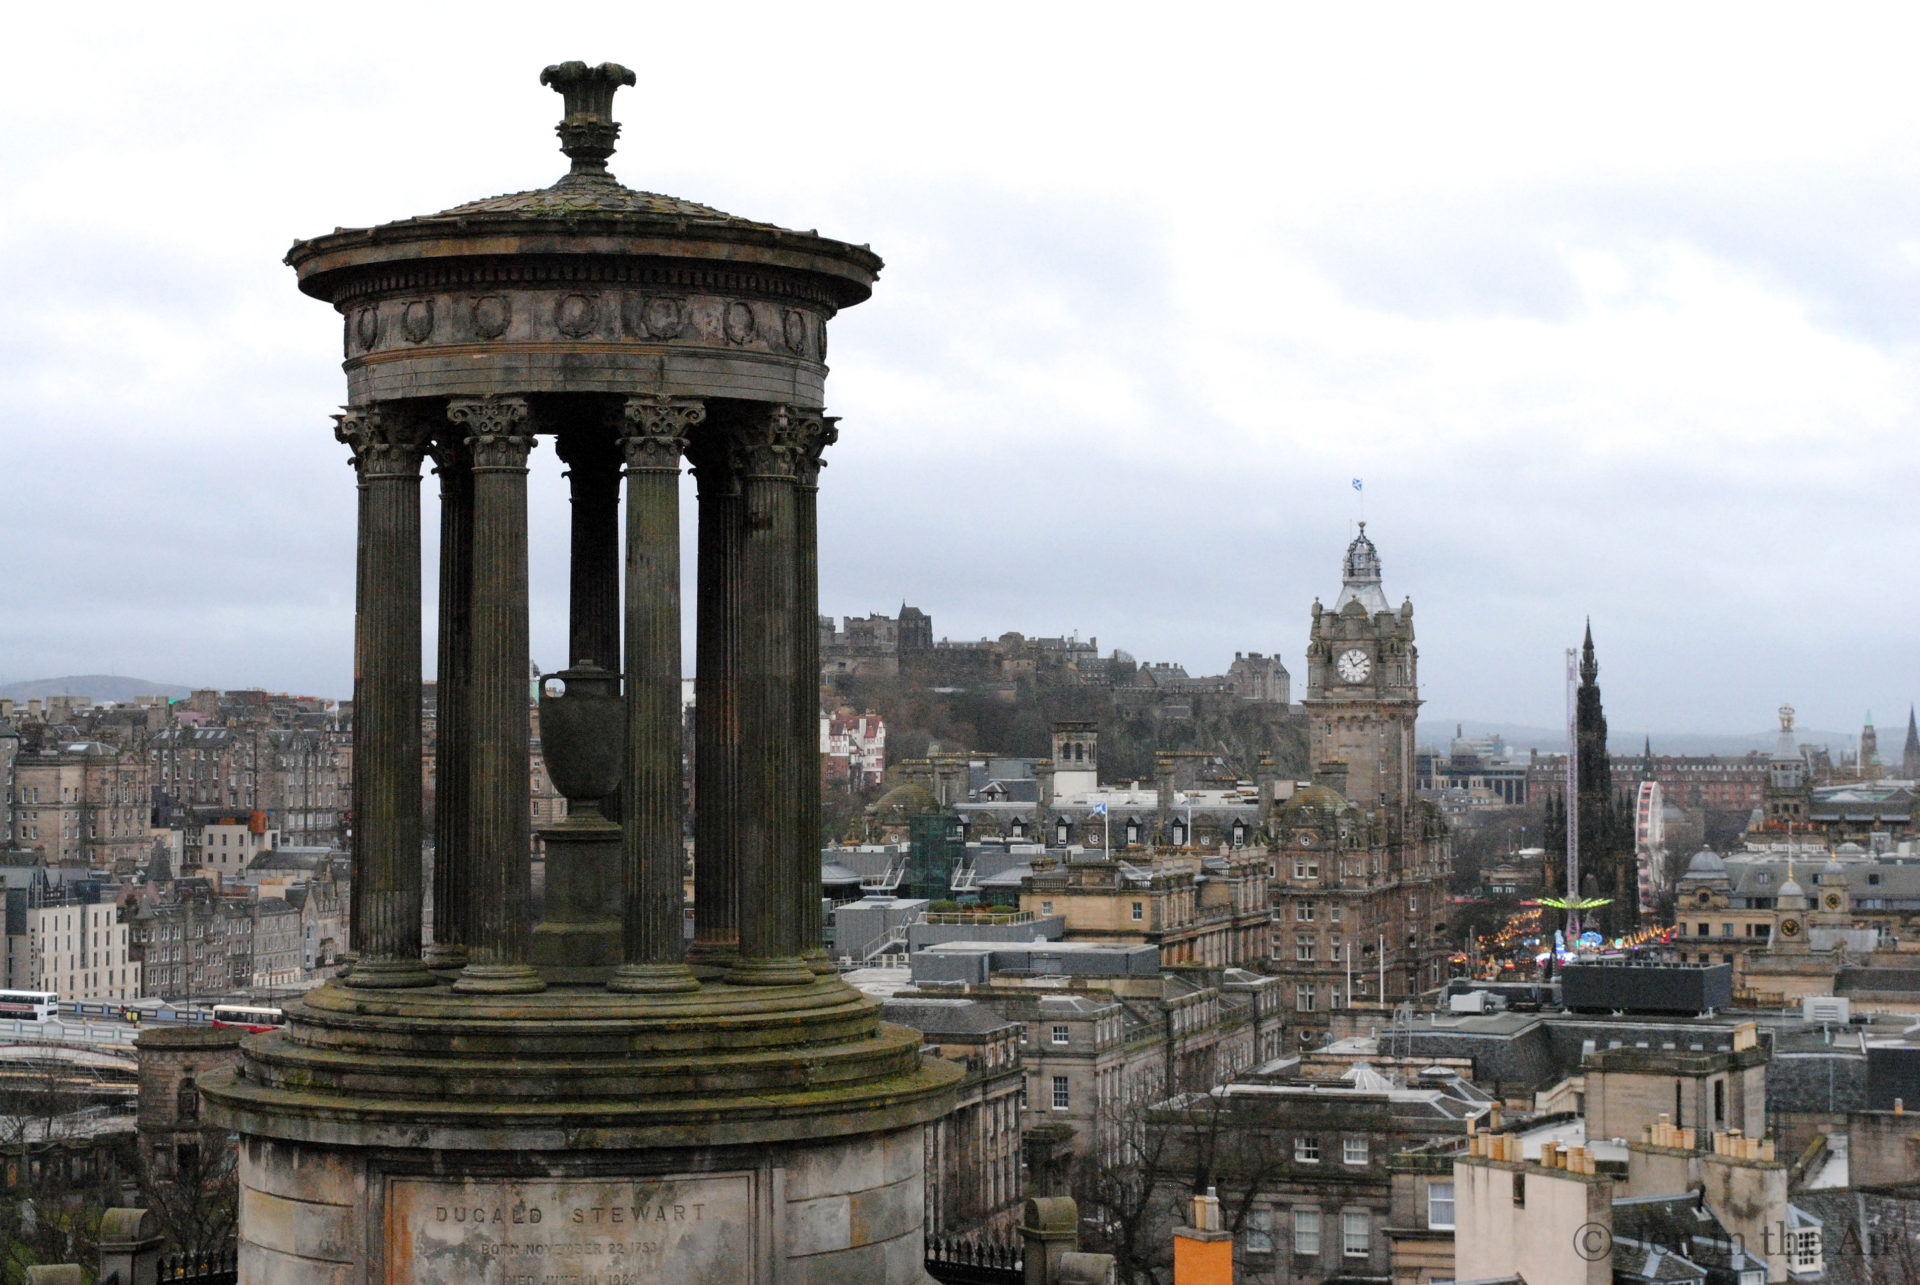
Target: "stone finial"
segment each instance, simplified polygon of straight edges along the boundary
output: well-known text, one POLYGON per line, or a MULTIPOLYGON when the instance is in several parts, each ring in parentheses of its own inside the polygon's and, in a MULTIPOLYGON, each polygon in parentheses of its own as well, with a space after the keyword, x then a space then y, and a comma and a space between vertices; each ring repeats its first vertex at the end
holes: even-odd
POLYGON ((575 174, 605 174, 607 162, 614 151, 620 127, 611 116, 613 96, 619 87, 636 85, 636 73, 619 64, 605 63, 592 67, 575 60, 545 67, 539 80, 563 95, 566 113, 556 129, 575 174))

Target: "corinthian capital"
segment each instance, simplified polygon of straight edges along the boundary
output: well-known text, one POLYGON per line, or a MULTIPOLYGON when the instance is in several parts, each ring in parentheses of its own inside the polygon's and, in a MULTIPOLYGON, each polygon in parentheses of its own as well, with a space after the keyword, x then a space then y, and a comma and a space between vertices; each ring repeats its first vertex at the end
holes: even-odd
POLYGON ((372 406, 351 406, 334 416, 336 439, 349 447, 352 454, 351 462, 364 480, 376 477, 417 477, 428 443, 427 434, 409 417, 372 406))
POLYGON ((447 419, 467 430, 464 444, 471 450, 474 471, 525 470, 528 455, 536 440, 527 427, 529 408, 525 398, 490 396, 478 399, 450 401, 447 408, 447 419))
POLYGON ((736 436, 741 472, 748 476, 791 479, 795 476, 799 458, 799 431, 792 408, 784 405, 773 405, 760 409, 738 428, 736 436))
POLYGON ((796 475, 802 486, 817 486, 819 470, 824 466, 823 454, 827 447, 835 443, 838 437, 838 417, 827 416, 817 411, 793 409, 788 412, 796 453, 796 475))
POLYGON ((706 419, 706 408, 700 400, 656 395, 627 398, 620 413, 617 429, 628 471, 678 471, 680 458, 687 448, 689 431, 706 419))

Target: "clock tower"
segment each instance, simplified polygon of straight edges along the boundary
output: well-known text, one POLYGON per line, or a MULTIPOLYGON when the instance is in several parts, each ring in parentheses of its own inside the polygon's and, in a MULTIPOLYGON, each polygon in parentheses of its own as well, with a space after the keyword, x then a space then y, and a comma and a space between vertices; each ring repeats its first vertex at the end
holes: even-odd
POLYGON ((1419 705, 1412 605, 1408 599, 1395 611, 1382 593, 1380 558, 1362 523, 1345 555, 1342 591, 1330 611, 1315 600, 1307 658, 1307 692, 1304 702, 1309 717, 1311 766, 1319 773, 1322 764, 1337 762, 1345 764, 1343 794, 1361 808, 1405 807, 1413 802, 1415 721, 1419 705))

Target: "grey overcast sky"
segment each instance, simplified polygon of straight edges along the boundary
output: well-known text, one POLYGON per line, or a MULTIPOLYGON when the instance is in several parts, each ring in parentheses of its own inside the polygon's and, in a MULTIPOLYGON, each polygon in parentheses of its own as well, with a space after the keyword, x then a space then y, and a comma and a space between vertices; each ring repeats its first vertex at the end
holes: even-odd
MULTIPOLYGON (((618 5, 31 6, 10 14, 0 98, 1 681, 90 672, 345 696, 350 690, 353 479, 327 419, 344 394, 337 317, 299 292, 280 258, 294 237, 403 217, 557 179, 558 97, 536 83, 542 65, 569 58, 627 63, 640 83, 617 98, 622 181, 875 247, 888 263, 874 298, 834 323, 830 409, 845 418, 823 485, 822 607, 837 616, 921 605, 941 636, 1078 632, 1141 657, 1218 673, 1237 650, 1277 651, 1299 675, 1311 600, 1334 595, 1360 477, 1391 600, 1413 596, 1431 713, 1553 726, 1561 718, 1561 654, 1592 615, 1613 724, 1679 731, 1758 730, 1787 699, 1817 728, 1894 723, 1920 691, 1916 660, 1915 356, 1920 327, 1920 103, 1911 66, 1920 11, 1895 6, 618 5)), ((544 448, 534 478, 535 660, 563 664, 565 483, 544 448)))

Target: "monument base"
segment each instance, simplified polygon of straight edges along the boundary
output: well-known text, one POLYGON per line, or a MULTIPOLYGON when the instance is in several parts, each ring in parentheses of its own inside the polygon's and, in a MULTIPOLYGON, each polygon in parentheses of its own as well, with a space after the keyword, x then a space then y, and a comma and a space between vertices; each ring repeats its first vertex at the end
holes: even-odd
POLYGON ((247 1138, 238 1172, 242 1207, 239 1280, 277 1285, 403 1285, 851 1285, 932 1285, 923 1267, 923 1125, 880 1134, 764 1146, 632 1152, 428 1153, 315 1146, 263 1138, 247 1138))
POLYGON ((245 1041, 242 1064, 202 1080, 208 1115, 240 1135, 240 1279, 244 1285, 781 1285, 924 1285, 924 1127, 947 1110, 960 1067, 922 1057, 918 1032, 878 1022, 878 1004, 838 979, 805 975, 805 984, 778 989, 710 984, 692 992, 632 995, 556 984, 537 996, 464 996, 446 988, 362 991, 332 983, 288 1004, 286 1027, 245 1041))

